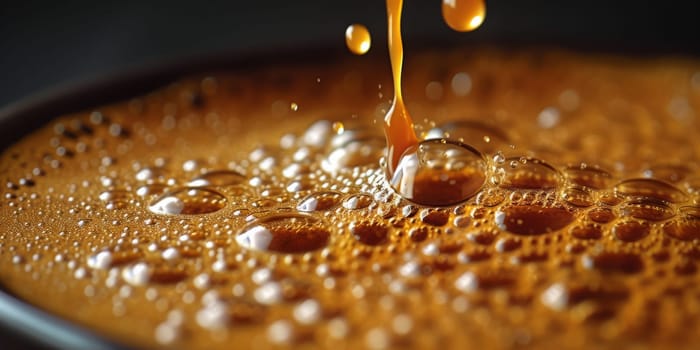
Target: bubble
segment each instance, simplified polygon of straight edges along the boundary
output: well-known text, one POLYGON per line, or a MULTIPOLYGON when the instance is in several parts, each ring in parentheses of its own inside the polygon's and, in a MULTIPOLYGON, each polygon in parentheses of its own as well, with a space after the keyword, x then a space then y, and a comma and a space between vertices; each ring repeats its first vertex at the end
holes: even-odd
POLYGON ((508 270, 488 269, 483 270, 466 272, 458 277, 455 281, 455 288, 463 292, 473 292, 479 290, 487 290, 507 287, 511 285, 515 282, 514 276, 508 270))
POLYGON ((332 123, 327 120, 319 120, 310 125, 303 135, 302 139, 305 145, 316 148, 320 148, 324 147, 330 138, 332 129, 332 123))
POLYGON ((649 234, 650 230, 649 225, 643 222, 633 221, 624 221, 615 224, 612 229, 614 236, 618 239, 625 242, 634 242, 640 240, 644 238, 649 234))
POLYGON ((123 190, 112 190, 108 191, 105 191, 99 194, 99 199, 105 203, 105 207, 110 210, 117 209, 122 209, 127 207, 129 203, 130 199, 130 192, 123 190))
POLYGON ((320 249, 326 246, 330 237, 328 226, 321 220, 309 215, 289 213, 291 214, 277 214, 255 219, 247 225, 238 233, 236 240, 239 245, 248 249, 266 252, 285 253, 304 253, 320 249))
POLYGON ((521 240, 512 237, 508 237, 506 238, 502 238, 497 241, 495 245, 496 250, 499 252, 508 252, 513 251, 521 247, 522 243, 521 240))
POLYGON ((612 179, 612 175, 607 171, 595 166, 590 166, 583 163, 580 165, 566 167, 563 171, 565 178, 571 183, 581 186, 593 189, 603 189, 608 188, 612 179))
POLYGON ((683 219, 677 219, 667 223, 663 226, 663 230, 666 235, 675 239, 683 241, 689 241, 700 240, 700 219, 690 219, 687 218, 683 219))
POLYGON ((213 190, 202 188, 181 188, 165 194, 154 201, 149 205, 149 210, 154 213, 165 215, 186 215, 205 214, 215 212, 223 208, 226 204, 226 198, 221 194, 213 190))
POLYGON ((687 196, 683 192, 672 185, 656 179, 646 179, 641 178, 637 179, 631 179, 625 180, 615 185, 615 191, 623 196, 644 197, 648 197, 673 203, 676 203, 685 201, 687 196))
POLYGON ((304 212, 322 211, 326 211, 335 208, 339 204, 341 199, 343 195, 341 193, 330 191, 325 192, 313 193, 301 200, 297 206, 297 210, 304 212))
POLYGON ((482 191, 477 195, 476 200, 476 204, 486 207, 492 207, 496 206, 500 204, 505 200, 506 196, 506 192, 498 188, 489 188, 482 191))
POLYGON ((574 206, 579 207, 589 207, 594 204, 594 200, 591 195, 589 191, 584 187, 576 187, 572 186, 565 189, 562 193, 561 198, 566 202, 574 206))
POLYGON ((425 137, 426 140, 447 138, 454 141, 469 144, 481 152, 489 154, 494 153, 500 150, 507 149, 509 144, 511 143, 510 138, 507 133, 495 125, 491 125, 481 121, 465 120, 461 120, 444 123, 429 130, 425 137))
POLYGON ((136 190, 136 194, 139 196, 143 197, 155 195, 159 195, 166 191, 168 187, 166 185, 160 184, 148 184, 138 187, 136 190))
POLYGON ((446 225, 450 218, 449 213, 444 210, 423 210, 420 216, 422 222, 428 225, 439 227, 446 225))
POLYGON ((445 206, 460 203, 474 196, 480 189, 485 181, 486 163, 481 154, 471 147, 457 142, 446 140, 427 140, 407 150, 402 157, 390 181, 391 185, 402 197, 419 204, 435 206, 445 206))
POLYGON ((368 165, 377 164, 382 156, 385 146, 385 142, 382 138, 376 137, 370 137, 365 139, 352 139, 329 152, 327 156, 321 164, 322 168, 326 171, 332 173, 336 173, 342 170, 368 165))
POLYGON ((633 217, 639 219, 650 221, 663 221, 672 218, 675 214, 672 209, 662 201, 646 198, 639 198, 637 199, 633 199, 623 205, 620 209, 621 215, 625 217, 633 217))
POLYGON ((512 205, 499 209, 495 214, 495 223, 501 229, 513 233, 521 235, 537 235, 555 231, 563 228, 570 224, 574 219, 574 215, 566 209, 554 207, 545 207, 533 205, 512 205))
POLYGON ((543 190, 553 189, 558 186, 560 179, 559 173, 554 167, 543 161, 538 159, 526 157, 510 157, 505 160, 505 164, 516 164, 512 166, 505 167, 505 173, 500 184, 501 188, 514 189, 543 190))
POLYGON ((158 168, 145 167, 137 172, 135 176, 135 179, 142 182, 153 181, 157 179, 162 176, 162 170, 158 168))
POLYGON ((349 196, 343 200, 342 205, 345 209, 352 210, 362 209, 367 207, 373 203, 373 199, 371 195, 365 194, 359 193, 361 194, 354 194, 349 196))
POLYGON ((608 208, 600 207, 591 209, 588 213, 588 217, 593 221, 599 223, 606 223, 610 222, 616 218, 616 217, 612 210, 608 208))
POLYGON ((599 224, 582 224, 571 227, 569 231, 572 236, 579 239, 586 240, 596 240, 601 238, 603 234, 602 229, 599 224))
POLYGON ((671 183, 677 183, 684 180, 693 173, 692 169, 684 165, 678 164, 657 164, 644 171, 644 176, 646 177, 653 178, 671 183))
POLYGON ((582 263, 584 267, 591 269, 597 269, 606 272, 619 272, 629 274, 640 272, 644 267, 643 261, 639 255, 632 253, 608 251, 603 251, 593 255, 584 255, 582 258, 582 263))
POLYGON ((242 184, 246 181, 245 176, 235 171, 229 170, 217 170, 215 171, 211 171, 201 175, 191 180, 187 185, 190 187, 203 187, 210 186, 217 187, 232 186, 242 184))
POLYGON ((373 246, 385 244, 388 239, 388 229, 383 223, 375 221, 363 221, 359 222, 354 222, 350 224, 350 231, 357 240, 367 245, 373 246))

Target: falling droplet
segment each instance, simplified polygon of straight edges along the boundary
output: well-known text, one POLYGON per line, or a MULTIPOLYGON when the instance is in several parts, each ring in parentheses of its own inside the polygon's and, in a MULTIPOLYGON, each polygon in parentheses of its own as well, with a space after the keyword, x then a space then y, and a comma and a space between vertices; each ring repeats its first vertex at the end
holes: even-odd
POLYGON ((353 53, 357 55, 362 55, 368 52, 371 46, 371 36, 369 31, 364 25, 360 24, 353 24, 348 26, 345 32, 346 44, 349 50, 353 53))
POLYGON ((463 32, 473 31, 481 25, 485 18, 486 12, 486 8, 483 0, 442 0, 442 14, 443 18, 450 28, 456 31, 463 32))

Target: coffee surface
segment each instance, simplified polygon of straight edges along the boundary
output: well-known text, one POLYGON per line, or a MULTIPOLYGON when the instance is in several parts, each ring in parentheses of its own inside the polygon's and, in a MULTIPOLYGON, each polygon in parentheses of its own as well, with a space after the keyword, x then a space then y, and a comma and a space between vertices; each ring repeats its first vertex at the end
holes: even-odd
POLYGON ((405 64, 404 91, 420 142, 389 179, 382 122, 391 104, 391 79, 386 62, 345 58, 333 62, 275 65, 190 77, 135 99, 58 118, 6 150, 0 159, 3 193, 0 203, 0 281, 7 290, 33 304, 118 341, 138 347, 263 348, 279 346, 357 348, 547 348, 692 347, 700 341, 700 277, 696 269, 700 255, 700 129, 697 112, 700 102, 700 62, 680 58, 622 57, 577 53, 479 48, 414 54, 405 64))

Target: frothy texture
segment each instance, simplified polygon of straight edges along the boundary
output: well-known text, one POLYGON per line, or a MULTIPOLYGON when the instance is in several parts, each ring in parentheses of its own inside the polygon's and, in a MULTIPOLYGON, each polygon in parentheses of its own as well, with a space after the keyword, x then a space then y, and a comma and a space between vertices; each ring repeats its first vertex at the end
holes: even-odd
POLYGON ((643 344, 651 348, 688 348, 699 342, 698 263, 700 252, 700 138, 696 107, 700 104, 700 63, 681 59, 639 59, 551 52, 507 51, 471 48, 467 51, 428 52, 412 56, 404 83, 420 142, 402 177, 392 187, 384 172, 386 145, 380 128, 391 102, 376 89, 392 82, 383 62, 339 59, 332 64, 290 64, 188 78, 133 100, 58 118, 2 153, 1 164, 4 188, 0 206, 0 278, 7 289, 31 303, 122 342, 141 347, 263 348, 281 345, 362 348, 614 348, 643 344))

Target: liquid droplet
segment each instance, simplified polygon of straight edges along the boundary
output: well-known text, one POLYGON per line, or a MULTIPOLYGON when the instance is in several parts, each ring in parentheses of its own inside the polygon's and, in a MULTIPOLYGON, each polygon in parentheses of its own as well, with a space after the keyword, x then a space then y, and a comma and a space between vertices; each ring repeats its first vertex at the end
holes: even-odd
POLYGON ((495 223, 501 229, 513 233, 521 235, 537 235, 555 231, 565 227, 574 220, 573 214, 566 209, 553 207, 544 207, 532 205, 516 205, 504 207, 495 213, 495 223))
POLYGON ((278 214, 255 219, 241 230, 236 238, 237 243, 243 247, 253 250, 281 253, 303 253, 321 249, 327 245, 330 235, 327 225, 321 220, 309 215, 299 214, 278 214))
POLYGON ((371 36, 369 31, 364 25, 360 24, 353 24, 348 26, 345 32, 346 45, 351 52, 357 55, 362 55, 368 52, 371 46, 371 36))
POLYGON ((456 31, 463 32, 473 31, 481 25, 485 17, 486 12, 486 8, 483 0, 442 0, 442 12, 443 18, 450 28, 456 31))
POLYGON ((184 215, 205 214, 214 212, 223 208, 226 203, 226 198, 221 194, 213 190, 202 188, 181 188, 165 194, 157 199, 149 205, 149 209, 152 213, 167 215, 175 215, 180 214, 184 215))
POLYGON ((470 146, 447 140, 427 140, 414 147, 409 148, 402 157, 390 182, 392 186, 400 195, 409 200, 419 204, 435 206, 444 206, 460 203, 474 196, 481 188, 485 180, 486 164, 481 154, 470 146))

